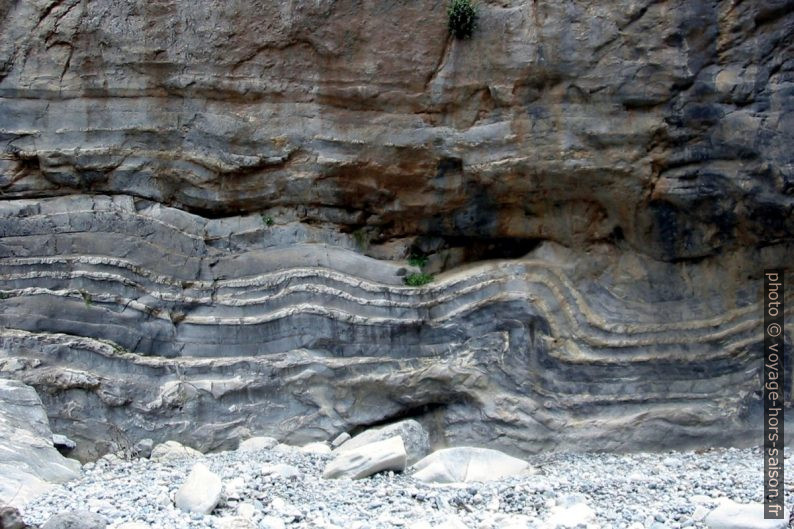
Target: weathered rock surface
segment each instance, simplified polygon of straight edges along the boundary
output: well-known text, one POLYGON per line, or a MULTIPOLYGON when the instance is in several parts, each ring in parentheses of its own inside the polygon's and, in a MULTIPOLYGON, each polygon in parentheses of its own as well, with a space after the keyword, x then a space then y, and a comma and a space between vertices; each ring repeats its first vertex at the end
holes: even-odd
POLYGON ((190 447, 185 446, 176 441, 166 441, 166 442, 159 444, 152 449, 150 455, 150 459, 157 461, 165 461, 173 459, 190 458, 202 457, 202 453, 190 447))
POLYGON ((211 471, 202 463, 196 463, 185 481, 176 493, 174 500, 175 505, 180 509, 187 512, 203 514, 208 514, 216 507, 220 500, 223 487, 222 479, 211 471))
POLYGON ((63 457, 52 444, 53 435, 50 430, 45 410, 35 390, 19 381, 0 378, 0 469, 0 505, 20 507, 35 496, 44 492, 54 483, 62 483, 79 476, 80 465, 78 461, 63 457))
POLYGON ((666 260, 713 255, 721 249, 778 242, 794 232, 792 153, 791 32, 794 16, 787 2, 621 0, 594 7, 590 1, 482 3, 476 37, 465 42, 447 38, 445 3, 428 0, 403 4, 380 0, 362 9, 357 2, 222 2, 207 0, 154 7, 144 0, 65 1, 9 4, 0 35, 0 127, 3 131, 2 187, 6 198, 72 193, 130 194, 216 216, 266 208, 308 220, 371 228, 377 240, 421 234, 455 237, 549 239, 571 246, 621 235, 630 246, 666 260))
POLYGON ((108 520, 104 517, 98 514, 85 510, 79 510, 77 511, 67 512, 55 515, 48 520, 42 527, 42 529, 105 529, 108 525, 108 520))
MULTIPOLYGON (((613 449, 722 443, 755 438, 761 316, 758 279, 737 278, 741 254, 682 268, 603 244, 584 256, 546 242, 523 259, 477 264, 443 274, 424 289, 401 286, 400 265, 376 260, 336 247, 315 243, 269 247, 260 219, 208 220, 173 209, 121 197, 64 197, 45 200, 0 202, 0 280, 4 294, 0 302, 0 369, 38 388, 57 431, 67 433, 86 457, 98 439, 131 446, 139 439, 178 440, 202 450, 234 446, 253 432, 269 434, 293 444, 330 438, 330 434, 408 414, 427 416, 442 426, 441 439, 454 444, 488 444, 513 452, 530 452, 553 447, 613 449), (225 234, 215 243, 206 233, 225 234), (737 287, 724 290, 733 276, 737 287)), ((779 252, 773 248, 766 251, 770 264, 779 252)))
POLYGON ((274 438, 270 437, 257 436, 245 440, 240 443, 237 449, 239 451, 254 451, 271 449, 278 445, 278 440, 274 438))
MULTIPOLYGON (((758 437, 762 269, 794 263, 794 105, 790 2, 651 0, 480 3, 480 26, 470 41, 448 39, 443 2, 344 1, 178 2, 52 0, 0 4, 0 370, 40 389, 54 427, 76 441, 80 458, 132 447, 139 439, 178 440, 204 450, 235 447, 238 439, 263 434, 297 445, 407 417, 426 419, 438 444, 474 444, 523 453, 550 449, 621 450, 755 442, 758 437), (427 255, 426 271, 443 272, 424 288, 405 288, 403 278, 418 268, 402 260, 414 252, 427 255)), ((788 329, 794 328, 791 280, 786 289, 788 329)))
POLYGON ((530 466, 527 462, 492 449, 469 447, 455 447, 436 451, 418 462, 413 467, 414 471, 413 477, 422 481, 439 483, 474 482, 497 480, 512 476, 520 475, 530 471, 530 466))
POLYGON ((395 436, 401 437, 406 451, 408 465, 414 464, 429 453, 430 447, 428 434, 420 424, 414 420, 405 420, 378 428, 368 429, 342 444, 335 451, 341 453, 372 443, 388 439, 395 436))
POLYGON ((398 471, 403 471, 407 463, 407 455, 401 436, 395 436, 390 438, 361 446, 338 454, 326 467, 323 473, 323 477, 329 479, 345 478, 350 479, 359 479, 370 476, 378 472, 389 470, 398 471))

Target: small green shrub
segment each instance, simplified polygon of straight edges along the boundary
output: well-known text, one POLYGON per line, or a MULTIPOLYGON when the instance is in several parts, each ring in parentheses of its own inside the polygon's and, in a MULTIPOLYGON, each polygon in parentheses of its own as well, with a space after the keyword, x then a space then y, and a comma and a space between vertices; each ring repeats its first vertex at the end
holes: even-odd
POLYGON ((428 260, 426 256, 417 254, 413 254, 409 257, 408 261, 411 266, 422 268, 426 265, 428 260))
POLYGON ((363 228, 359 228, 352 233, 354 239, 358 248, 362 251, 366 250, 369 246, 370 240, 370 236, 367 231, 367 230, 363 228))
POLYGON ((90 293, 84 290, 80 290, 80 294, 84 301, 86 308, 92 307, 91 306, 93 302, 93 301, 92 297, 90 293))
POLYGON ((261 218, 264 225, 269 227, 273 225, 274 221, 272 217, 261 214, 261 218))
POLYGON ((408 286, 412 286, 416 287, 425 285, 433 281, 433 276, 429 274, 419 273, 415 273, 409 275, 404 278, 404 283, 408 286))
POLYGON ((463 39, 471 36, 476 25, 476 10, 471 0, 451 0, 448 9, 448 26, 450 31, 457 39, 463 39))

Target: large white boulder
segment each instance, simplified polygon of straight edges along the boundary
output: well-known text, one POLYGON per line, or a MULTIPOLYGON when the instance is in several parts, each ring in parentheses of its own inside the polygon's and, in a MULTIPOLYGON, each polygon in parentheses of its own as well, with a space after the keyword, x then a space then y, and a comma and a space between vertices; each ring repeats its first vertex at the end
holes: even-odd
POLYGON ((0 467, 0 504, 20 508, 31 499, 49 489, 53 483, 61 483, 78 477, 81 464, 77 461, 63 457, 53 445, 53 437, 45 410, 34 388, 14 379, 0 379, 0 467))
POLYGON ((338 454, 326 467, 323 473, 323 477, 329 479, 347 478, 352 479, 360 479, 382 471, 389 470, 401 471, 405 469, 407 462, 407 457, 404 445, 401 437, 395 436, 389 439, 369 444, 338 454))
POLYGON ((203 458, 203 454, 195 449, 185 446, 176 441, 167 441, 164 443, 158 444, 152 449, 150 457, 151 461, 165 461, 186 458, 203 458))
POLYGON ((369 444, 388 439, 395 436, 401 436, 407 455, 408 466, 413 464, 428 454, 430 449, 428 434, 416 420, 408 419, 384 426, 367 430, 344 442, 336 448, 335 452, 342 453, 369 444))
POLYGON ((208 514, 216 507, 220 500, 223 487, 222 480, 202 463, 195 463, 187 479, 178 490, 174 498, 176 507, 186 512, 208 514))
POLYGON ((507 477, 529 473, 531 469, 527 462, 513 457, 496 450, 472 447, 455 447, 437 451, 421 460, 414 465, 413 477, 419 480, 427 482, 446 483, 498 480, 507 477))
POLYGON ((279 444, 278 440, 272 437, 259 436, 253 437, 241 442, 236 451, 243 452, 248 452, 266 450, 272 449, 279 444))
POLYGON ((760 503, 741 504, 728 500, 724 500, 721 504, 708 514, 705 519, 705 524, 711 529, 784 529, 788 527, 788 519, 764 519, 764 505, 760 503))

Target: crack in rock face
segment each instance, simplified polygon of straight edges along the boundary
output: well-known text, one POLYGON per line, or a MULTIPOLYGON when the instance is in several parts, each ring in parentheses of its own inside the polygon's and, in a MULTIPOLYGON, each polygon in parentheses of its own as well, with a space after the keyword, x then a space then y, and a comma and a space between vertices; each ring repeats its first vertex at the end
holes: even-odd
MULTIPOLYGON (((763 269, 790 269, 794 252, 794 101, 791 96, 794 12, 761 2, 617 1, 599 7, 588 1, 479 3, 472 38, 457 40, 448 34, 446 6, 438 2, 257 2, 102 0, 87 2, 11 2, 0 6, 0 370, 38 390, 54 430, 77 443, 70 455, 83 459, 173 440, 204 452, 236 447, 239 440, 260 435, 299 445, 410 418, 426 428, 432 448, 465 444, 493 448, 518 456, 553 450, 626 451, 750 444, 759 438, 763 269)), ((793 328, 794 289, 787 282, 785 321, 793 328)), ((785 362, 791 362, 791 333, 785 335, 785 362)))

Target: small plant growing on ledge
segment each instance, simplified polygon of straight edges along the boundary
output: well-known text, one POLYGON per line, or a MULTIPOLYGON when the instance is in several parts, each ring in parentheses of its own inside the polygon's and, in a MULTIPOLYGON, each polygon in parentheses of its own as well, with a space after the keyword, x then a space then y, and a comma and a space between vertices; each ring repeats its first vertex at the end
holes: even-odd
POLYGON ((274 223, 273 219, 271 216, 263 215, 265 214, 260 214, 260 216, 264 225, 269 227, 273 225, 274 223))
POLYGON ((433 276, 429 274, 419 273, 415 273, 409 275, 404 278, 404 283, 408 286, 412 286, 416 287, 425 285, 433 281, 433 276))
POLYGON ((426 265, 428 260, 426 256, 418 254, 413 254, 409 257, 408 261, 411 266, 417 267, 421 269, 426 265))
POLYGON ((93 302, 92 295, 88 292, 84 290, 81 289, 79 292, 82 298, 86 307, 86 308, 90 308, 93 302))
POLYGON ((360 228, 351 233, 355 241, 356 245, 360 251, 365 251, 369 246, 370 241, 370 237, 367 231, 363 228, 360 228))
POLYGON ((451 0, 448 9, 448 26, 450 31, 457 39, 463 39, 471 36, 476 24, 476 12, 471 0, 451 0))

